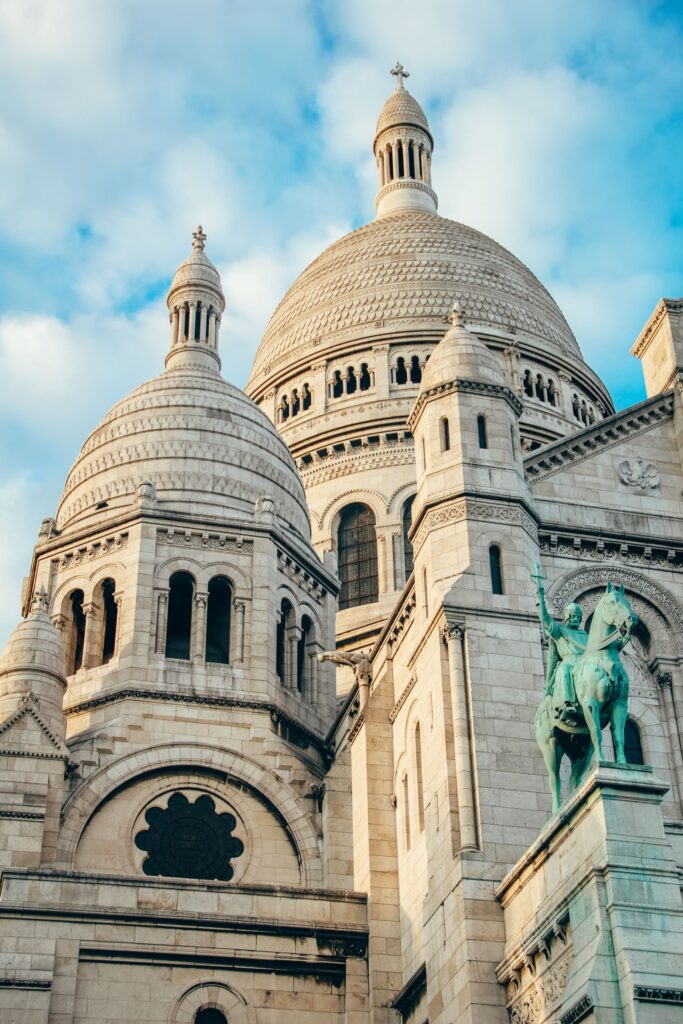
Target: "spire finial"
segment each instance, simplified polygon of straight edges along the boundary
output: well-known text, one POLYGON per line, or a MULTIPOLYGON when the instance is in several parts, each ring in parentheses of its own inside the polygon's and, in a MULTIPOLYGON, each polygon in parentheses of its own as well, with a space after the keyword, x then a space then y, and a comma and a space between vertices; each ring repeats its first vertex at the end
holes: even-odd
POLYGON ((462 306, 460 302, 457 299, 452 305, 450 314, 445 321, 451 323, 454 328, 460 328, 464 327, 464 314, 462 306))
POLYGON ((201 225, 198 225, 192 236, 193 240, 193 247, 194 251, 204 251, 205 242, 207 237, 204 233, 201 225))
POLYGON ((397 80, 397 88, 404 88, 403 83, 403 79, 409 77, 409 73, 404 69, 401 63, 397 61, 396 65, 390 72, 397 80))

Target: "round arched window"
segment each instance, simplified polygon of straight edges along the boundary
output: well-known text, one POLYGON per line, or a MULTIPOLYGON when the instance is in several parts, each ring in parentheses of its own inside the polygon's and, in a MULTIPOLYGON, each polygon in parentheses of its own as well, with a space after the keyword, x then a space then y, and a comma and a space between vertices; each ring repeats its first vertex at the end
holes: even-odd
POLYGON ((194 1020, 194 1024, 229 1024, 228 1019, 224 1013, 217 1008, 207 1007, 197 1011, 194 1020))

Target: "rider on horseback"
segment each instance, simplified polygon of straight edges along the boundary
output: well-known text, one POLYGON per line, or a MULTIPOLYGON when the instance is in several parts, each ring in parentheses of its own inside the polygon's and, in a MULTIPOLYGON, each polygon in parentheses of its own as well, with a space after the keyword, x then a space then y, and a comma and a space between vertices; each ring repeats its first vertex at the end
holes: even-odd
POLYGON ((549 642, 549 651, 546 678, 545 694, 550 695, 554 698, 555 714, 562 723, 572 724, 583 718, 576 696, 573 675, 573 669, 579 657, 585 652, 588 638, 587 632, 581 628, 582 610, 578 604, 572 603, 567 604, 564 610, 564 623, 557 621, 548 613, 541 579, 537 578, 538 603, 542 625, 549 642))

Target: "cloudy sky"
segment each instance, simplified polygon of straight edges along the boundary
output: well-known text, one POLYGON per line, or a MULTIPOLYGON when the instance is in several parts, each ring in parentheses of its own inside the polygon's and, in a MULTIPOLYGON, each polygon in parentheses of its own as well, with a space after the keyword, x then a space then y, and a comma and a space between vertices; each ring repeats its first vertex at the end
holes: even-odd
POLYGON ((0 0, 0 596, 0 644, 17 618, 20 588, 41 518, 54 513, 64 478, 85 436, 114 401, 163 366, 168 330, 163 298, 175 267, 189 251, 192 229, 200 221, 208 234, 207 252, 221 270, 229 308, 221 335, 224 374, 241 386, 270 313, 294 276, 331 240, 372 218, 376 175, 371 149, 375 119, 394 82, 386 72, 399 58, 410 72, 408 86, 426 109, 436 140, 433 176, 442 214, 479 227, 518 254, 555 294, 590 361, 609 386, 618 408, 644 397, 640 368, 627 350, 660 296, 683 295, 683 7, 679 0, 421 0, 153 0, 0 0))

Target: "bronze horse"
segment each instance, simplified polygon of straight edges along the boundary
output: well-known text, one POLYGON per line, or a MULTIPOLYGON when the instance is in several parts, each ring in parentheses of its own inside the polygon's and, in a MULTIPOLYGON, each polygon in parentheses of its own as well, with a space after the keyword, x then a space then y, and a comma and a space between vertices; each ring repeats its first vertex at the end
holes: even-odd
POLYGON ((628 715, 629 693, 628 677, 618 654, 630 639, 632 631, 638 620, 621 586, 616 588, 610 583, 595 609, 585 650, 572 669, 577 702, 575 719, 560 719, 561 708, 557 707, 552 694, 545 694, 534 719, 536 737, 548 770, 554 813, 560 808, 560 767, 563 756, 568 756, 571 762, 570 791, 576 790, 586 774, 594 752, 598 761, 603 759, 602 730, 609 722, 613 738, 616 763, 625 764, 624 733, 628 715))

